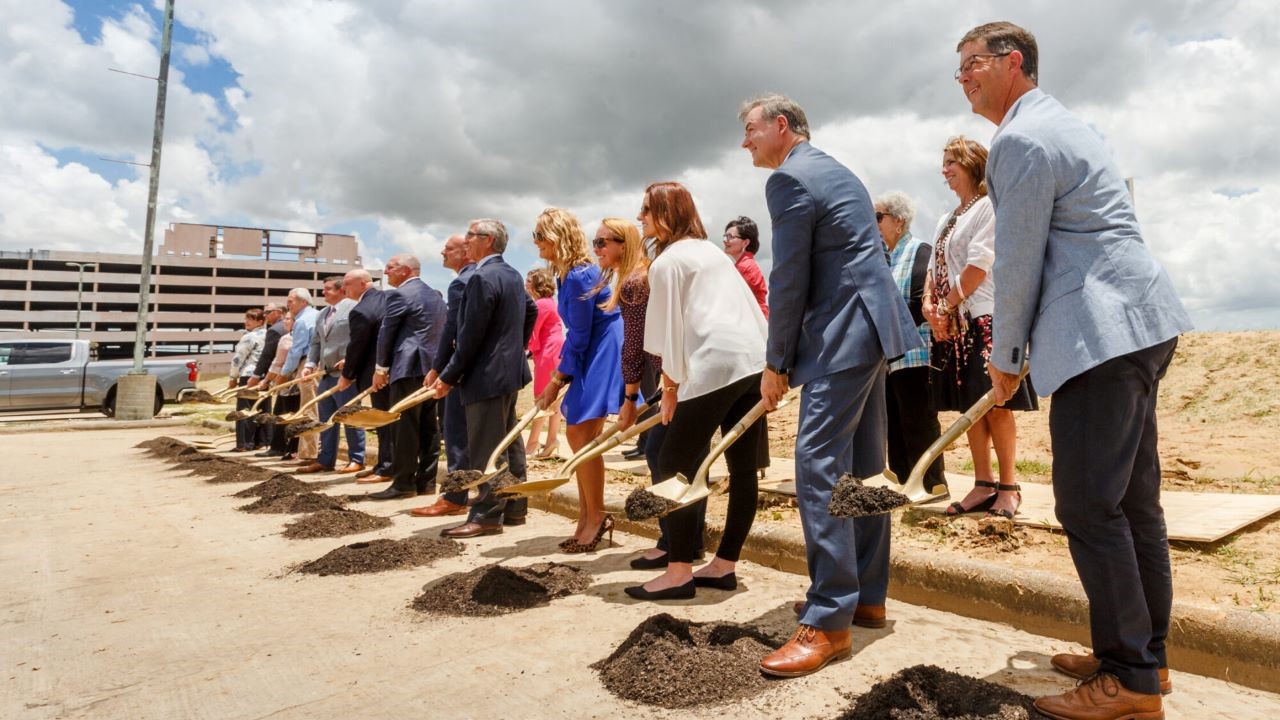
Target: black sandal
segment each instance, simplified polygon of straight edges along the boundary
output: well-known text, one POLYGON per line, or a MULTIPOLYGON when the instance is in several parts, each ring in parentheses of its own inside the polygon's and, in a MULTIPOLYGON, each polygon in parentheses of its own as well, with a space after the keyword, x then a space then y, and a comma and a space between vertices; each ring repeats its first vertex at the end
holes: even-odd
POLYGON ((1012 520, 1017 513, 1022 501, 1020 484, 1015 483, 1010 485, 1002 484, 997 484, 997 494, 992 496, 992 506, 999 492, 1016 492, 1018 496, 1018 503, 1013 512, 1003 509, 996 510, 990 509, 986 512, 987 517, 1001 517, 1012 520))
MULTIPOLYGON (((949 517, 955 517, 964 514, 986 510, 993 506, 998 495, 998 491, 971 508, 965 508, 961 501, 952 502, 946 509, 945 514, 949 517)), ((974 487, 985 487, 995 489, 999 489, 997 483, 983 480, 975 480, 974 487)))

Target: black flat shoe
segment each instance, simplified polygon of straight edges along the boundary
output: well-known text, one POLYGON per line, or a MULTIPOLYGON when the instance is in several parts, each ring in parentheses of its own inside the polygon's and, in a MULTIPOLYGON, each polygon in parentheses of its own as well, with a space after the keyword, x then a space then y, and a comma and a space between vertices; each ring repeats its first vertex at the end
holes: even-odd
POLYGON ((632 448, 621 453, 622 457, 627 460, 633 460, 641 458, 645 456, 645 450, 642 448, 632 448))
POLYGON ((645 558, 643 555, 630 561, 630 568, 638 570, 648 570, 664 568, 668 566, 669 557, 669 553, 665 553, 661 556, 656 558, 645 558))
POLYGON ((641 585, 624 588, 624 592, 632 598, 649 601, 660 600, 674 600, 691 599, 696 596, 696 586, 694 580, 679 586, 673 587, 658 591, 648 591, 641 585))
POLYGON ((736 573, 731 573, 718 577, 706 577, 694 576, 694 584, 698 587, 703 587, 729 591, 736 590, 737 586, 736 577, 736 573))

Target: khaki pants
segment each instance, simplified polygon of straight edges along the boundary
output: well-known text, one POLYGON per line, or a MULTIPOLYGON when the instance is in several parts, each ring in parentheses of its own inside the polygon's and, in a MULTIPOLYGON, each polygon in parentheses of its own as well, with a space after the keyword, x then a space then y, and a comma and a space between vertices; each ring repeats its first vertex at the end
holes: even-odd
MULTIPOLYGON (((318 456, 318 435, 314 432, 299 437, 298 454, 299 459, 315 460, 318 456)), ((310 403, 315 398, 317 386, 315 382, 305 381, 299 384, 300 400, 303 405, 310 403)), ((314 405, 305 412, 306 417, 314 421, 318 421, 318 411, 314 405)))

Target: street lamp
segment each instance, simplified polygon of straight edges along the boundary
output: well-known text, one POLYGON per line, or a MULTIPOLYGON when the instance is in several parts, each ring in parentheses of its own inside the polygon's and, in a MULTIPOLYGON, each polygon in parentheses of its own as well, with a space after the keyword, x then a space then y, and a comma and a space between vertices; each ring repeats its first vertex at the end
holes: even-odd
POLYGON ((98 263, 87 263, 65 262, 65 266, 78 268, 77 296, 76 311, 75 339, 79 338, 81 319, 81 309, 83 278, 84 272, 86 268, 92 268, 96 271, 98 263))

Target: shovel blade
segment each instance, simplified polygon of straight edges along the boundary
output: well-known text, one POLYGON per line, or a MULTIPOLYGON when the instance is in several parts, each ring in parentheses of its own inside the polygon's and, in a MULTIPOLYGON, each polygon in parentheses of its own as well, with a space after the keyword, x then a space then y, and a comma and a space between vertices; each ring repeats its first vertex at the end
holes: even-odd
POLYGON ((368 408, 349 414, 344 414, 340 421, 344 425, 366 429, 375 429, 394 422, 400 417, 398 413, 393 413, 383 410, 368 408))
POLYGON ((691 485, 682 474, 677 474, 676 476, 646 489, 651 494, 676 503, 681 503, 685 495, 689 492, 691 485))
POLYGON ((530 481, 501 488, 495 491, 498 496, 530 496, 549 492, 568 483, 570 478, 558 478, 530 481))

